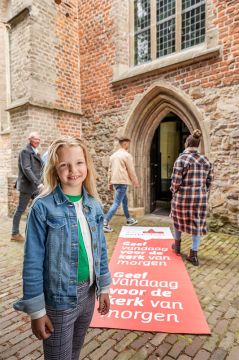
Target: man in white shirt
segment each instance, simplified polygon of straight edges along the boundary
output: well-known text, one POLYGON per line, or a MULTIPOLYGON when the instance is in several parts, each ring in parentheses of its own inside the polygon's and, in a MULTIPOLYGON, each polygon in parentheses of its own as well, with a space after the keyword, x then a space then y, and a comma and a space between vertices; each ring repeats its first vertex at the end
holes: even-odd
POLYGON ((121 203, 122 203, 124 214, 127 220, 125 225, 134 225, 138 222, 134 218, 130 216, 128 208, 127 190, 129 185, 132 184, 136 187, 139 187, 139 182, 134 167, 132 155, 128 151, 130 143, 130 139, 125 136, 119 137, 119 142, 120 148, 115 152, 111 155, 110 160, 109 169, 108 184, 109 190, 115 190, 115 194, 114 201, 111 207, 105 217, 104 224, 104 232, 110 232, 114 230, 109 226, 109 222, 113 216, 116 212, 121 203))

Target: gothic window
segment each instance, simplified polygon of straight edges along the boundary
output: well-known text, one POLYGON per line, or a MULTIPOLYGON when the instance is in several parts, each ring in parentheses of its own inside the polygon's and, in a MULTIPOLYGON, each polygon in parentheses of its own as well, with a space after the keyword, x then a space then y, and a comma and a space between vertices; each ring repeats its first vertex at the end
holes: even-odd
POLYGON ((134 0, 134 55, 135 65, 138 65, 177 52, 204 42, 205 38, 205 0, 134 0))

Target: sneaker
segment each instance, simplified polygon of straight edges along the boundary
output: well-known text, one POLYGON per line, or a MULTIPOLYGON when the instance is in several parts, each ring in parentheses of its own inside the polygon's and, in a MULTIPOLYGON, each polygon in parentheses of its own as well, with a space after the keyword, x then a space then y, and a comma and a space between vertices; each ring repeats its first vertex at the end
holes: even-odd
POLYGON ((131 217, 129 219, 128 217, 126 224, 127 226, 131 226, 136 224, 139 222, 137 220, 131 217))
POLYGON ((106 232, 112 232, 113 230, 109 225, 107 220, 105 218, 104 220, 103 227, 103 231, 106 232))
POLYGON ((12 234, 11 239, 11 241, 23 241, 26 239, 19 233, 17 234, 12 234))
POLYGON ((106 232, 111 232, 114 230, 108 225, 110 224, 107 224, 103 226, 103 231, 106 232))

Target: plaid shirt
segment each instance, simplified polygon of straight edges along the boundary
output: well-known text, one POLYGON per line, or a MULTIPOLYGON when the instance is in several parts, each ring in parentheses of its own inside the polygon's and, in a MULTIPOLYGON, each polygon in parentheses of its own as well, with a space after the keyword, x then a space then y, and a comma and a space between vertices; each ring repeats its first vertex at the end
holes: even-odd
POLYGON ((175 228, 179 231, 195 235, 203 235, 207 233, 206 222, 206 216, 208 195, 208 191, 212 180, 213 174, 212 165, 206 157, 200 154, 196 148, 187 148, 178 158, 175 162, 173 170, 171 186, 170 190, 172 191, 173 196, 171 204, 171 216, 173 220, 175 228))

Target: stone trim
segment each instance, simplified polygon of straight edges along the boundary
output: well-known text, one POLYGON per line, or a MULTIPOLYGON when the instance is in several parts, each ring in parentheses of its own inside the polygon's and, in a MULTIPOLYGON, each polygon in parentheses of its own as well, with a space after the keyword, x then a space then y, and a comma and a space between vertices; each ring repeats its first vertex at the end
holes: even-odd
POLYGON ((11 134, 10 128, 6 129, 0 132, 1 137, 2 136, 9 135, 11 134))
MULTIPOLYGON (((150 28, 151 48, 151 59, 156 59, 157 47, 157 41, 156 22, 157 22, 156 17, 157 12, 156 5, 156 1, 154 0, 150 0, 151 16, 151 21, 150 19, 151 24, 150 28)), ((135 64, 134 65, 135 67, 135 64)))
POLYGON ((26 98, 23 98, 21 99, 11 103, 5 110, 11 112, 11 111, 16 109, 16 108, 25 106, 26 105, 30 105, 34 106, 51 110, 55 110, 64 112, 78 115, 82 115, 83 113, 82 111, 78 111, 74 110, 66 109, 54 106, 54 105, 47 104, 42 104, 38 102, 34 101, 31 100, 26 98))
POLYGON ((19 12, 11 18, 6 22, 9 26, 10 24, 10 28, 12 28, 14 27, 29 15, 30 15, 31 7, 32 6, 28 6, 24 8, 19 12))
POLYGON ((186 65, 194 64, 201 61, 207 60, 220 55, 221 50, 221 46, 216 46, 212 48, 205 48, 205 43, 202 47, 202 45, 184 50, 179 53, 175 53, 164 57, 160 59, 155 60, 145 64, 140 65, 130 68, 122 73, 119 71, 126 67, 115 67, 113 77, 112 83, 117 85, 122 82, 129 82, 133 80, 140 79, 142 78, 142 75, 146 75, 159 74, 163 72, 167 72, 186 65))
POLYGON ((175 35, 175 39, 176 53, 182 51, 181 41, 182 33, 182 0, 178 0, 177 2, 176 0, 176 16, 175 21, 176 19, 175 30, 176 34, 175 35))

